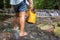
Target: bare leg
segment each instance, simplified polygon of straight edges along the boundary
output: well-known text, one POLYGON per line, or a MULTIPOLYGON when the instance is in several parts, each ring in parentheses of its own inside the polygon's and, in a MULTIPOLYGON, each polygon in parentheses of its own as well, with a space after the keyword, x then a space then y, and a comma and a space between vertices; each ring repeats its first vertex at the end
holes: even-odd
POLYGON ((17 30, 18 29, 17 25, 18 27, 18 15, 19 17, 18 12, 16 15, 15 13, 14 24, 14 30, 17 30))
POLYGON ((19 35, 22 36, 23 36, 27 33, 24 32, 25 24, 25 11, 19 13, 20 19, 20 31, 19 35))

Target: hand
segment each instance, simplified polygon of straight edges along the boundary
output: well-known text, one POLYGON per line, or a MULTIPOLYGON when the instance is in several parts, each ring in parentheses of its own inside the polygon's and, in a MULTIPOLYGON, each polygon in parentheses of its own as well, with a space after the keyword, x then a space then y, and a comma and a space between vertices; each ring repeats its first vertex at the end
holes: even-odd
POLYGON ((33 10, 33 6, 34 5, 30 4, 30 10, 33 10))

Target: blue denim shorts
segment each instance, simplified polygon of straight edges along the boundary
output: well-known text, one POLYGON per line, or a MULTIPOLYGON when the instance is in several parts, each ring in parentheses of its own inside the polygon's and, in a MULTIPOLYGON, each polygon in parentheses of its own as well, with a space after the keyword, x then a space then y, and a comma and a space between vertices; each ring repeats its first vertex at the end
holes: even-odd
POLYGON ((14 12, 16 13, 24 11, 27 11, 28 9, 26 3, 22 2, 20 4, 14 5, 14 12))

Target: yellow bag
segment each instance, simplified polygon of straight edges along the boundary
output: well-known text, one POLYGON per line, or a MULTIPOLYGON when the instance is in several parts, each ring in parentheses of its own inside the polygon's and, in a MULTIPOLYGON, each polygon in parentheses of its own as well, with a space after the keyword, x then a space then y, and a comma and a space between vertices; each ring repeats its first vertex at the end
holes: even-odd
POLYGON ((26 13, 28 14, 28 18, 27 22, 30 23, 36 23, 36 13, 33 11, 30 10, 26 13))

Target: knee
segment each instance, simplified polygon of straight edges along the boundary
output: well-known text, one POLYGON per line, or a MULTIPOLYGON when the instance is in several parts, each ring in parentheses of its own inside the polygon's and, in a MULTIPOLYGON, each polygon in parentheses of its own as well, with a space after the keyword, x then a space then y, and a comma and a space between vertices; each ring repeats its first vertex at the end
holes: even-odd
POLYGON ((19 18, 19 14, 15 14, 16 19, 18 16, 19 18))
POLYGON ((23 12, 19 14, 20 19, 21 17, 25 17, 25 12, 23 12))

